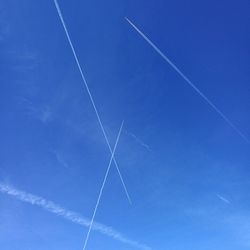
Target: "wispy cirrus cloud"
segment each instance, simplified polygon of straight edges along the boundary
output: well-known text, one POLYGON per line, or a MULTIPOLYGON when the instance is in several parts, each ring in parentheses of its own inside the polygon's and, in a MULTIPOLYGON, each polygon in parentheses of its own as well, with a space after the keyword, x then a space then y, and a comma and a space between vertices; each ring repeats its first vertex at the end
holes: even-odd
POLYGON ((69 168, 69 164, 68 163, 60 152, 56 150, 54 150, 51 152, 55 155, 56 159, 60 165, 61 165, 66 168, 69 168))
MULTIPOLYGON (((67 209, 51 201, 49 201, 43 198, 21 190, 19 190, 11 186, 4 183, 0 182, 0 192, 7 194, 14 197, 19 200, 39 207, 47 211, 63 218, 74 223, 85 227, 89 227, 91 222, 90 220, 77 213, 67 209)), ((92 226, 92 230, 96 231, 102 234, 112 238, 120 242, 128 245, 137 249, 146 250, 152 250, 152 248, 146 245, 136 241, 128 238, 124 235, 111 227, 105 225, 100 223, 94 222, 92 226)))
POLYGON ((53 113, 51 106, 43 104, 40 105, 36 105, 32 103, 33 102, 26 98, 21 98, 19 102, 24 108, 26 114, 31 116, 39 120, 43 123, 47 123, 52 119, 53 113))

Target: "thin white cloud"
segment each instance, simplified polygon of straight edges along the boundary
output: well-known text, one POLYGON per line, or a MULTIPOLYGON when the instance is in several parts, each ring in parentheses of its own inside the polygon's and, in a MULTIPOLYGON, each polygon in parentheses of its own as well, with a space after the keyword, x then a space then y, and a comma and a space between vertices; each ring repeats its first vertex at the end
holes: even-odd
MULTIPOLYGON (((0 182, 0 192, 7 194, 14 197, 19 200, 30 204, 35 205, 49 212, 61 217, 74 223, 86 227, 90 227, 90 220, 86 218, 75 212, 68 210, 53 202, 47 200, 43 198, 17 189, 9 185, 0 182)), ((92 230, 96 231, 112 238, 120 242, 128 245, 135 248, 143 250, 152 250, 152 248, 146 245, 130 239, 125 236, 111 227, 95 222, 92 226, 92 230)))
POLYGON ((53 152, 59 164, 66 168, 69 168, 69 165, 62 155, 62 154, 55 150, 51 151, 53 152))
POLYGON ((48 105, 34 105, 29 99, 25 98, 21 98, 20 100, 20 104, 24 106, 25 113, 37 119, 43 123, 45 124, 52 120, 53 114, 52 108, 48 105))
POLYGON ((51 120, 52 114, 51 108, 47 105, 43 106, 41 108, 35 107, 34 106, 29 109, 32 115, 42 122, 42 123, 46 124, 47 123, 51 120))
POLYGON ((125 18, 127 21, 139 34, 158 54, 178 73, 189 85, 191 87, 210 105, 212 109, 220 115, 222 119, 234 129, 238 134, 240 136, 248 143, 250 143, 249 139, 242 133, 226 115, 218 108, 217 107, 205 94, 201 92, 199 88, 182 72, 166 55, 149 39, 134 23, 127 18, 125 18))

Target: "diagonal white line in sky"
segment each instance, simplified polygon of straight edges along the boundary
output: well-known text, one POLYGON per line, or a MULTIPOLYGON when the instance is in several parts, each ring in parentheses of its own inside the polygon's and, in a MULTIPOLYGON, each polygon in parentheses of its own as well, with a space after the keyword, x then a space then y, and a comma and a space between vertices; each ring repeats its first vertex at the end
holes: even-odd
MULTIPOLYGON (((83 73, 82 68, 79 61, 72 42, 70 36, 63 18, 62 12, 61 11, 57 0, 54 0, 54 3, 58 14, 62 24, 68 41, 70 46, 76 62, 84 84, 88 94, 93 107, 96 115, 104 137, 108 147, 111 155, 112 155, 112 150, 108 139, 102 122, 98 111, 97 109, 92 95, 85 77, 83 73)), ((125 192, 127 197, 130 204, 132 203, 129 195, 124 181, 122 176, 115 158, 113 158, 113 160, 114 162, 123 186, 125 192)))
MULTIPOLYGON (((73 211, 67 209, 53 202, 36 195, 18 189, 5 183, 0 180, 0 193, 6 194, 15 198, 19 200, 41 208, 49 212, 74 223, 85 227, 89 227, 90 223, 89 219, 73 211)), ((93 230, 107 236, 112 238, 131 247, 142 250, 154 250, 150 247, 142 243, 131 239, 127 237, 122 233, 109 226, 96 222, 94 222, 92 229, 93 230)))
POLYGON ((223 118, 225 122, 229 124, 247 143, 250 143, 249 139, 243 134, 221 110, 217 108, 217 107, 206 95, 202 93, 194 83, 177 67, 161 50, 144 34, 134 23, 127 18, 125 16, 125 18, 130 25, 134 28, 149 45, 166 61, 182 78, 199 94, 215 111, 223 118))
POLYGON ((89 228, 87 234, 84 244, 83 250, 85 250, 87 245, 90 234, 93 224, 98 207, 100 202, 104 187, 109 173, 110 169, 114 156, 117 146, 122 130, 124 122, 125 121, 123 121, 120 127, 118 134, 113 151, 105 174, 104 179, 102 183, 102 184, 98 197, 94 210, 91 220, 89 228))

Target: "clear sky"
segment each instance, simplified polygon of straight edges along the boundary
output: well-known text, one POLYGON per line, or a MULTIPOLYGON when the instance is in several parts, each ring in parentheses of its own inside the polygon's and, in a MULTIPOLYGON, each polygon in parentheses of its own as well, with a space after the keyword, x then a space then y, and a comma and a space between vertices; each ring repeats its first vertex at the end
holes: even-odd
MULTIPOLYGON (((244 250, 250 248, 250 145, 197 94, 177 73, 131 26, 124 17, 128 18, 150 38, 178 67, 234 124, 246 137, 250 140, 250 31, 250 1, 180 0, 85 0, 58 0, 74 46, 112 148, 113 148, 123 119, 124 124, 115 154, 120 170, 132 201, 132 206, 128 201, 114 164, 112 164, 95 219, 95 223, 101 223, 103 231, 95 224, 86 249, 93 250, 131 250, 135 249, 168 250, 244 250), (116 237, 115 232, 121 233, 123 237, 116 237), (112 227, 111 234, 107 227, 112 227)), ((0 233, 0 250, 69 250, 82 249, 98 194, 111 156, 57 13, 53 0, 38 1, 26 0, 0 0, 0 233)))

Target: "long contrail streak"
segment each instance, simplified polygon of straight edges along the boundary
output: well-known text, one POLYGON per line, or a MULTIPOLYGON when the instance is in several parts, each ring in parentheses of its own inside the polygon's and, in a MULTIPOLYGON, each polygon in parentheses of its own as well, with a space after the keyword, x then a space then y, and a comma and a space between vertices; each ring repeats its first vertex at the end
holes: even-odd
POLYGON ((219 110, 207 96, 201 92, 189 78, 168 58, 149 38, 133 23, 129 19, 125 17, 125 18, 128 22, 144 39, 171 67, 191 86, 213 109, 236 131, 247 143, 250 143, 249 139, 232 123, 230 119, 226 117, 223 112, 219 110))
MULTIPOLYGON (((112 150, 108 139, 102 122, 98 111, 95 104, 94 100, 85 77, 81 66, 76 53, 72 42, 67 28, 63 18, 63 16, 58 3, 57 0, 54 0, 55 6, 60 19, 62 24, 68 41, 70 46, 77 65, 82 79, 88 94, 93 107, 96 115, 104 137, 108 147, 111 155, 112 155, 112 150)), ((115 158, 113 158, 113 160, 115 164, 117 170, 127 197, 129 202, 132 203, 125 184, 122 176, 115 158)))
MULTIPOLYGON (((14 197, 19 200, 30 204, 35 205, 47 211, 63 218, 74 223, 85 227, 89 227, 91 222, 90 220, 77 213, 67 209, 51 201, 45 199, 36 195, 22 191, 4 183, 0 181, 0 192, 14 197)), ((107 236, 112 238, 120 242, 141 250, 152 250, 152 248, 146 245, 130 239, 121 233, 117 231, 111 227, 95 222, 92 227, 93 230, 107 236)))
POLYGON ((85 250, 87 245, 90 234, 93 224, 98 207, 100 202, 104 187, 108 176, 113 159, 117 146, 120 136, 121 132, 123 127, 124 121, 123 121, 119 130, 118 134, 113 151, 106 171, 104 179, 102 183, 102 184, 98 197, 93 214, 91 220, 89 228, 87 234, 84 244, 83 250, 85 250))

